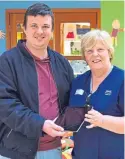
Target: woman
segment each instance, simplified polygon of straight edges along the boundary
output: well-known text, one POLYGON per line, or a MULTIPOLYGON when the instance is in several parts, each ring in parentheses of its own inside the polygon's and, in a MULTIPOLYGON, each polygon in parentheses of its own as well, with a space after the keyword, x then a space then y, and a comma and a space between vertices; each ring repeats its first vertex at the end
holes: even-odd
POLYGON ((84 60, 86 61, 90 68, 90 70, 83 74, 79 76, 73 81, 70 99, 70 106, 75 107, 83 107, 86 103, 86 98, 90 105, 91 104, 93 108, 85 115, 85 122, 80 131, 74 134, 74 141, 75 145, 73 152, 73 159, 123 159, 124 157, 124 97, 124 71, 121 69, 111 64, 113 57, 114 50, 112 44, 112 40, 110 36, 107 32, 98 30, 94 30, 84 34, 81 43, 82 52, 84 60))

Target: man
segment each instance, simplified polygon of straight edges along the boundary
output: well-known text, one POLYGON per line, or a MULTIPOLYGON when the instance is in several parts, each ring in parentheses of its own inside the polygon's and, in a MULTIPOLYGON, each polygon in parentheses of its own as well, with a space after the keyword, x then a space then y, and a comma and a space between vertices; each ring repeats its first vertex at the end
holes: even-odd
POLYGON ((24 21, 24 31, 26 35, 26 41, 22 40, 19 41, 16 47, 9 50, 2 54, 0 58, 0 159, 57 159, 61 159, 61 147, 60 137, 64 135, 63 128, 55 124, 53 120, 61 113, 64 107, 68 105, 70 85, 73 78, 73 72, 71 67, 67 60, 63 56, 47 47, 52 35, 52 33, 54 26, 54 21, 53 14, 51 10, 47 5, 40 3, 36 3, 28 8, 25 14, 24 21))

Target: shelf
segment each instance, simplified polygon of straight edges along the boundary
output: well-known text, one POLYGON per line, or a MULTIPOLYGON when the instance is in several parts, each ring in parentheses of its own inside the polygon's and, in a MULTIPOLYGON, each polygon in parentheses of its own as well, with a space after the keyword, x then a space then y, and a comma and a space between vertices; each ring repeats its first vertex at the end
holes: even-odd
POLYGON ((69 60, 83 60, 82 57, 83 56, 74 56, 76 55, 72 56, 65 56, 65 55, 63 56, 69 60))

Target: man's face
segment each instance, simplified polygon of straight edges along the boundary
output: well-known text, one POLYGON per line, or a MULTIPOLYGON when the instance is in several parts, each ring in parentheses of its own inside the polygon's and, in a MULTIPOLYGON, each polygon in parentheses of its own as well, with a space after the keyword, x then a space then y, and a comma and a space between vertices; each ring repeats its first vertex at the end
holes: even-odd
POLYGON ((26 35, 27 42, 29 45, 30 46, 34 47, 36 49, 42 49, 47 47, 52 35, 52 20, 51 16, 47 15, 44 16, 38 15, 36 17, 32 16, 28 16, 27 18, 27 22, 26 27, 24 30, 24 31, 26 35))

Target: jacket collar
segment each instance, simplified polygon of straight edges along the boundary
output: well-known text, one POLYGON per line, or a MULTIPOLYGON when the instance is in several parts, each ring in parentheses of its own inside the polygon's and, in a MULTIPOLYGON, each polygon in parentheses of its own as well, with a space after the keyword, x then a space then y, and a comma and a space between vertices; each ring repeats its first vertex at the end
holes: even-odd
MULTIPOLYGON (((17 47, 24 56, 28 58, 33 60, 33 58, 29 52, 28 52, 23 43, 27 42, 25 41, 27 40, 19 40, 17 44, 17 47)), ((50 59, 50 61, 55 61, 54 55, 54 51, 52 50, 48 47, 47 48, 48 55, 50 59)))

